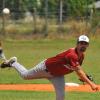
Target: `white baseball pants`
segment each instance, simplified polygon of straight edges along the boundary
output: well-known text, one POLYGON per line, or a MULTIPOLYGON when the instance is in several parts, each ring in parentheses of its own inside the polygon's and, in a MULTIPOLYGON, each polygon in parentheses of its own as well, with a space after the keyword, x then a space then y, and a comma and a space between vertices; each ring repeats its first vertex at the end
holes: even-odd
POLYGON ((28 70, 23 66, 17 62, 15 62, 12 64, 12 68, 13 66, 19 73, 23 79, 27 79, 27 80, 31 79, 35 79, 46 78, 52 83, 55 89, 56 95, 56 100, 64 100, 65 90, 65 83, 64 76, 55 77, 53 76, 48 72, 46 72, 45 60, 41 62, 37 65, 29 70, 28 70))

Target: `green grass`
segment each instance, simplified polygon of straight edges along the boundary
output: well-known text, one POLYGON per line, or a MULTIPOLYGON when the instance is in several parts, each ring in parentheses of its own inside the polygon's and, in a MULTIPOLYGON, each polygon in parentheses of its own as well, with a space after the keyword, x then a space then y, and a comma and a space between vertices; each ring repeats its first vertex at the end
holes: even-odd
POLYGON ((31 91, 33 92, 27 91, 28 92, 24 91, 0 91, 0 100, 47 100, 48 97, 48 100, 54 100, 52 99, 56 96, 54 96, 54 92, 37 92, 31 91))
MULTIPOLYGON (((31 68, 39 62, 44 59, 50 57, 71 47, 75 46, 76 42, 75 38, 68 38, 70 39, 62 40, 51 40, 47 39, 41 40, 35 40, 31 41, 27 40, 25 41, 9 40, 3 41, 3 45, 4 51, 7 57, 8 58, 10 58, 12 56, 16 56, 18 57, 18 61, 22 64, 27 68, 29 69, 31 68)), ((97 84, 100 84, 100 60, 100 53, 99 55, 100 49, 100 42, 99 38, 91 38, 90 45, 86 53, 86 56, 84 61, 83 68, 85 72, 90 74, 93 75, 97 84)), ((24 91, 0 91, 0 100, 43 100, 41 99, 47 100, 48 97, 48 100, 55 100, 55 96, 54 92, 38 92, 30 91, 32 92, 24 91)), ((14 69, 0 69, 0 82, 1 84, 6 83, 18 84, 23 83, 27 83, 25 84, 32 83, 38 83, 36 84, 43 83, 49 83, 49 81, 44 79, 32 80, 23 80, 19 75, 14 69)), ((70 93, 66 93, 66 99, 64 100, 94 100, 96 97, 96 100, 99 100, 100 96, 99 93, 93 93, 75 92, 68 92, 70 93)), ((66 82, 73 82, 80 83, 75 73, 71 73, 73 74, 67 75, 65 76, 66 82)))
MULTIPOLYGON (((55 93, 53 92, 43 92, 29 91, 0 91, 0 100, 55 100, 55 93)), ((78 92, 69 92, 67 93, 66 91, 65 96, 65 100, 95 100, 96 97, 96 100, 99 100, 100 98, 100 96, 98 92, 96 93, 92 93, 78 92)))

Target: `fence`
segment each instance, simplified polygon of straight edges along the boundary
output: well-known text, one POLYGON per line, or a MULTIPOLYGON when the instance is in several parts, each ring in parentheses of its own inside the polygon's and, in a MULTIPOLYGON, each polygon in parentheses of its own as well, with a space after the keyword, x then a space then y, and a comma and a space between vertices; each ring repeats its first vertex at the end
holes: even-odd
MULTIPOLYGON (((99 30, 100 24, 100 20, 99 13, 91 15, 92 16, 88 15, 89 16, 85 15, 84 17, 78 17, 68 16, 71 14, 65 14, 65 12, 63 10, 63 5, 62 0, 61 0, 60 4, 57 10, 51 12, 49 11, 48 2, 45 2, 45 6, 43 11, 41 14, 36 7, 35 9, 34 7, 33 12, 26 11, 16 12, 18 11, 12 12, 11 11, 8 13, 4 12, 0 14, 0 32, 1 36, 6 36, 13 37, 19 35, 24 35, 28 36, 31 35, 35 35, 40 34, 44 36, 48 36, 48 35, 52 37, 56 35, 61 36, 59 35, 72 34, 81 34, 86 33, 99 34, 100 32, 100 28, 99 30), (19 19, 18 16, 18 15, 20 15, 19 19), (16 19, 17 17, 18 19, 16 19)), ((45 0, 47 1, 49 0, 45 0)))

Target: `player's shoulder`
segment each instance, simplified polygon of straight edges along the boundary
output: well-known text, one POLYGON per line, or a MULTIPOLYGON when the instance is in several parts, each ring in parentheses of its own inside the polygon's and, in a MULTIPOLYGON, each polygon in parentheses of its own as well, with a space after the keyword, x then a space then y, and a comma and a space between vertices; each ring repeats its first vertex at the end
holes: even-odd
POLYGON ((67 57, 68 56, 69 56, 73 58, 77 58, 78 56, 76 52, 75 48, 70 48, 68 51, 67 57))
POLYGON ((66 54, 64 55, 70 54, 68 53, 74 54, 75 50, 75 48, 70 48, 66 50, 65 50, 58 54, 66 54))
POLYGON ((74 48, 69 48, 68 50, 70 51, 74 51, 76 49, 74 48))
POLYGON ((66 50, 61 52, 62 53, 57 54, 60 55, 66 56, 69 55, 75 55, 74 51, 75 53, 75 48, 70 48, 66 50))
POLYGON ((76 54, 75 48, 70 48, 66 51, 72 54, 76 54))

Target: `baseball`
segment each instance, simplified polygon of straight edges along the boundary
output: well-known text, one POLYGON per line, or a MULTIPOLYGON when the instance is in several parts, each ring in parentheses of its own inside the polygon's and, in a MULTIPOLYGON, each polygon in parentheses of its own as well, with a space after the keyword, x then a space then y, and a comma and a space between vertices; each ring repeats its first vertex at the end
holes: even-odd
POLYGON ((11 11, 7 8, 4 8, 3 11, 4 14, 9 14, 10 12, 11 11))

